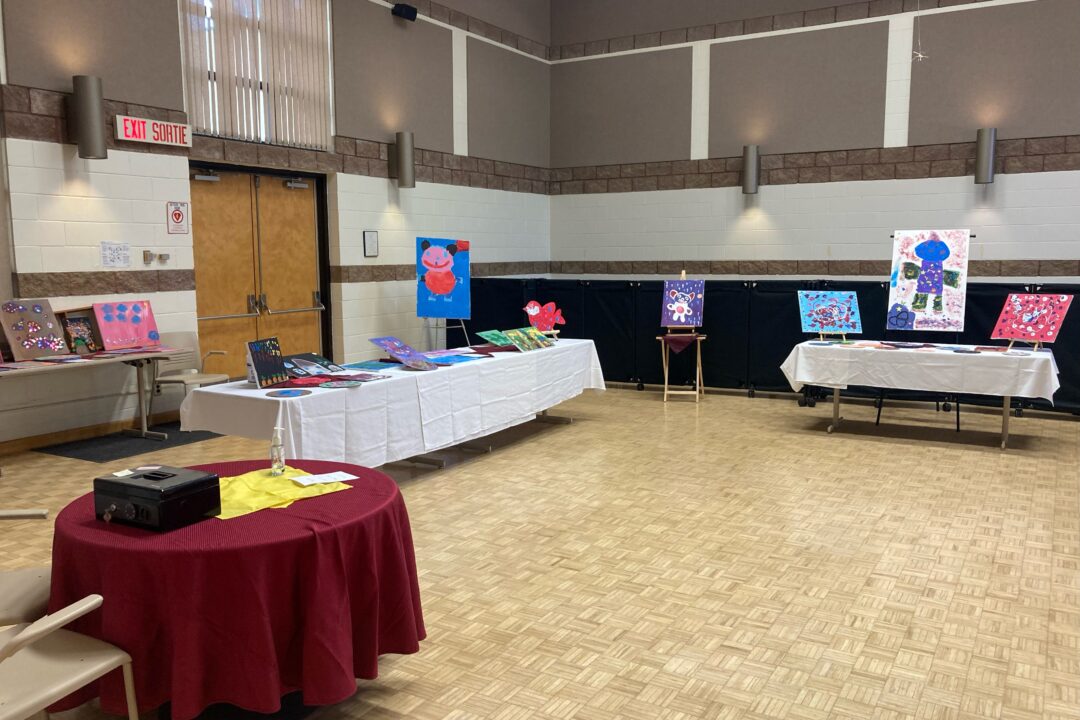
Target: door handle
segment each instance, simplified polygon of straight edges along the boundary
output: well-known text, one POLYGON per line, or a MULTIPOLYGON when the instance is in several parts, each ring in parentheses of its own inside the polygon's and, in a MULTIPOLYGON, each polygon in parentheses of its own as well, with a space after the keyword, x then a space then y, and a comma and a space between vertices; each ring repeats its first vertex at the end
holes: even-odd
POLYGON ((197 321, 229 319, 234 319, 256 317, 260 316, 260 310, 258 302, 254 294, 249 294, 247 298, 249 312, 245 313, 229 314, 197 317, 197 321))
POLYGON ((268 307, 266 303, 266 294, 260 296, 261 300, 262 308, 266 311, 268 315, 276 315, 307 312, 321 312, 326 310, 325 305, 321 302, 320 293, 317 291, 313 291, 313 306, 304 308, 294 308, 282 310, 273 310, 268 307))

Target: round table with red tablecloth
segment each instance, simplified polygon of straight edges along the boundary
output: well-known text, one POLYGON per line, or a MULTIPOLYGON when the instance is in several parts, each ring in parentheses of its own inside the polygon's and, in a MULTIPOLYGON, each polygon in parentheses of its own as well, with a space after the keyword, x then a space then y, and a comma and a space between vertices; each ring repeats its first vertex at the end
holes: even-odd
MULTIPOLYGON (((96 520, 90 493, 75 500, 57 515, 53 551, 51 611, 94 593, 104 596, 102 608, 72 624, 70 628, 114 644, 131 654, 139 706, 146 710, 170 701, 173 720, 188 720, 212 703, 227 703, 262 713, 278 711, 282 695, 301 690, 306 705, 336 704, 356 692, 355 678, 376 678, 378 656, 385 653, 414 653, 425 636, 411 533, 404 501, 394 481, 376 470, 339 463, 293 460, 288 465, 315 474, 343 471, 356 476, 351 489, 297 501, 287 508, 267 509, 229 520, 211 519, 163 534, 96 520)), ((100 694, 103 709, 124 715, 124 692, 117 672, 53 707, 65 710, 100 694)), ((234 476, 269 466, 266 461, 237 461, 197 467, 220 476, 234 476)))

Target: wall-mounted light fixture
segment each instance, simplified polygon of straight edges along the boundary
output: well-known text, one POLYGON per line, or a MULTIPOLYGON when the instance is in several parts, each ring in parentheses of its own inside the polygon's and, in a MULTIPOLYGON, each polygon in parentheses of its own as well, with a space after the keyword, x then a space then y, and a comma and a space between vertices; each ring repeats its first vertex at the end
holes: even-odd
POLYGON ((743 194, 758 194, 760 167, 759 146, 755 144, 753 145, 745 145, 743 149, 742 190, 743 194))
POLYGON ((394 152, 397 180, 398 188, 415 188, 414 153, 414 137, 412 131, 396 132, 394 152))
POLYGON ((79 157, 86 159, 107 159, 106 132, 103 103, 102 82, 98 76, 77 75, 72 77, 73 87, 73 95, 69 102, 69 118, 72 134, 78 146, 79 157))
POLYGON ((994 170, 996 135, 996 128, 980 128, 977 133, 974 180, 975 184, 989 184, 994 182, 994 170))

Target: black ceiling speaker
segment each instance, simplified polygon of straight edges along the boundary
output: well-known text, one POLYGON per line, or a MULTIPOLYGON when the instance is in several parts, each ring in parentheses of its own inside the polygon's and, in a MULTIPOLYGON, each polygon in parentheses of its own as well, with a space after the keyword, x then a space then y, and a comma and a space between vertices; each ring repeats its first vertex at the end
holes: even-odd
POLYGON ((395 3, 392 8, 392 15, 408 21, 415 21, 417 16, 417 8, 413 6, 403 3, 395 3))

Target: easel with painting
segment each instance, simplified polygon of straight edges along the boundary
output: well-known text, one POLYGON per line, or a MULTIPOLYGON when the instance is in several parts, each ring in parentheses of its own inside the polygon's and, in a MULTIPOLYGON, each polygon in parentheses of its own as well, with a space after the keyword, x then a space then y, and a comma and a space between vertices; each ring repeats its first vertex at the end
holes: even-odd
POLYGON ((708 338, 697 331, 702 322, 704 280, 687 280, 684 269, 678 281, 665 281, 662 302, 662 325, 667 333, 656 337, 661 346, 664 380, 664 403, 672 395, 693 395, 698 403, 704 391, 701 343, 708 338), (670 355, 673 348, 677 354, 692 344, 695 346, 695 362, 696 370, 694 388, 687 390, 672 390, 670 384, 670 355))

